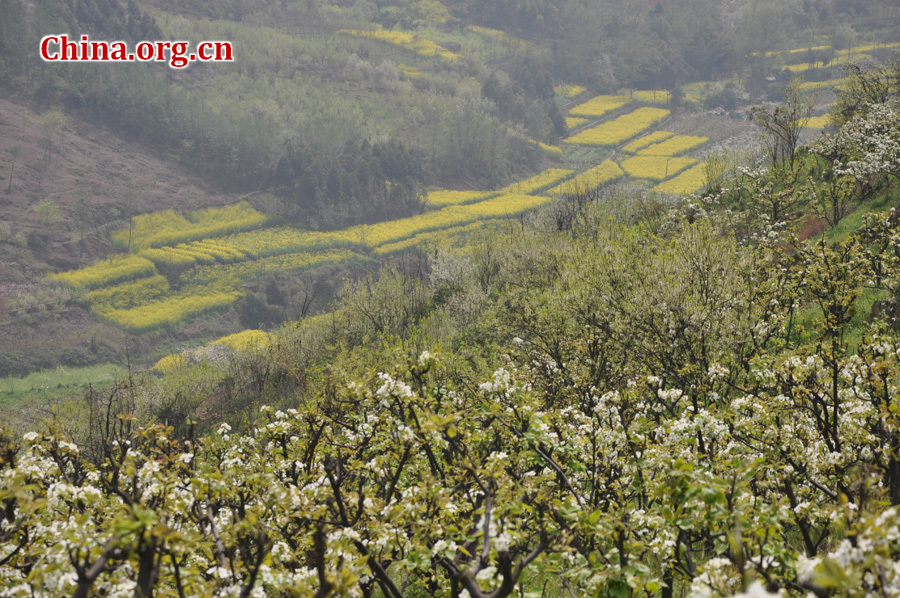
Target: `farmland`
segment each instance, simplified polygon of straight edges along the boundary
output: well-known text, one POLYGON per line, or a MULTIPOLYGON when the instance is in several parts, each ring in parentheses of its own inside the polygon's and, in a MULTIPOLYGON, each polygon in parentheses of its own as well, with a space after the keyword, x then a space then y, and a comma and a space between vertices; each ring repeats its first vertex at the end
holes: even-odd
POLYGON ((139 215, 133 218, 131 227, 116 232, 111 238, 121 247, 132 249, 142 249, 170 245, 262 227, 267 219, 265 215, 257 211, 244 201, 235 205, 192 211, 182 215, 170 210, 139 215))
POLYGON ((708 137, 684 135, 675 135, 663 140, 649 145, 640 149, 636 152, 638 155, 657 156, 676 156, 695 149, 709 141, 708 137))
POLYGON ((706 167, 704 163, 700 163, 684 171, 677 176, 655 186, 653 190, 660 193, 681 194, 688 194, 698 192, 706 183, 706 167))
POLYGON ((624 175, 622 169, 613 161, 608 160, 546 191, 547 195, 556 195, 582 193, 592 191, 603 185, 613 181, 624 175))
POLYGON ((614 146, 622 143, 646 131, 659 122, 669 116, 670 112, 666 109, 644 107, 582 131, 567 139, 565 143, 598 146, 614 146))
POLYGON ((695 164, 696 160, 687 157, 651 156, 638 155, 621 161, 621 167, 629 177, 654 181, 662 181, 695 164))
POLYGON ((554 90, 556 94, 571 99, 580 96, 588 91, 585 87, 578 85, 559 85, 561 86, 556 86, 554 90))
POLYGON ((451 205, 464 204, 485 199, 495 194, 494 192, 486 191, 462 191, 439 189, 427 193, 425 200, 427 204, 441 207, 451 205))
POLYGON ((579 117, 598 118, 602 117, 625 106, 631 102, 630 98, 623 96, 617 96, 601 95, 593 98, 583 103, 576 106, 569 111, 570 115, 579 117))
POLYGON ((675 134, 667 131, 658 130, 634 140, 630 142, 623 147, 623 152, 631 154, 634 154, 647 147, 670 138, 675 134))
POLYGON ((550 168, 534 176, 519 182, 513 183, 501 190, 501 193, 510 193, 530 195, 548 188, 558 182, 569 177, 573 174, 573 170, 554 168, 550 168))
POLYGON ((126 254, 114 256, 79 270, 52 274, 51 277, 68 283, 77 288, 98 288, 126 280, 139 278, 153 273, 155 269, 153 262, 142 257, 126 254))

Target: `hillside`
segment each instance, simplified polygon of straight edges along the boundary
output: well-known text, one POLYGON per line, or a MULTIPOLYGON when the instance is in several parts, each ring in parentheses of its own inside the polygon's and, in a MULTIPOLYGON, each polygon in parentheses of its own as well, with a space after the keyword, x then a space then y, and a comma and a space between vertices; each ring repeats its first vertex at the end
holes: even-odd
MULTIPOLYGON (((220 191, 139 144, 127 141, 103 128, 77 118, 68 117, 58 127, 46 121, 46 113, 7 99, 0 99, 0 160, 5 166, 1 181, 0 215, 10 230, 4 230, 5 236, 41 237, 41 243, 31 242, 33 262, 12 263, 6 254, 0 264, 0 284, 33 282, 36 274, 73 268, 109 255, 117 250, 108 242, 108 232, 127 221, 132 214, 169 209, 200 208, 234 203, 237 199, 220 191), (50 199, 58 208, 58 218, 50 225, 35 208, 44 199, 50 199)), ((12 252, 12 248, 4 244, 3 251, 12 252)))
POLYGON ((84 366, 111 361, 124 364, 127 341, 119 329, 95 320, 80 305, 78 296, 45 278, 50 272, 75 268, 107 257, 119 251, 110 241, 110 232, 127 224, 131 214, 165 209, 224 205, 238 200, 134 142, 128 142, 98 126, 73 118, 50 131, 38 111, 6 99, 0 99, 0 160, 5 165, 0 196, 0 342, 4 350, 0 365, 5 373, 24 374, 45 368, 84 366), (52 208, 48 214, 35 210, 43 202, 52 208), (48 135, 53 149, 48 152, 48 135))

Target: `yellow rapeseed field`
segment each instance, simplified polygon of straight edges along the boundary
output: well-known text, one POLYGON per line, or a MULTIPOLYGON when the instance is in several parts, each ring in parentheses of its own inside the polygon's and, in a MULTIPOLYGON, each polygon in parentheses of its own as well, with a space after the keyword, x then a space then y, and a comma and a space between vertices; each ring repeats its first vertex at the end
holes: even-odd
MULTIPOLYGON (((322 250, 340 246, 347 246, 349 242, 340 238, 340 233, 332 232, 303 231, 288 227, 275 227, 262 230, 244 232, 215 239, 217 245, 250 257, 264 257, 302 251, 322 250)), ((200 246, 195 244, 187 244, 188 249, 200 246)))
POLYGON ((51 278, 64 281, 77 288, 97 288, 110 285, 121 281, 130 280, 152 275, 156 273, 153 262, 145 258, 129 254, 116 255, 83 268, 71 271, 51 274, 51 278))
POLYGON ((827 68, 847 64, 851 61, 856 61, 864 59, 871 59, 872 57, 866 54, 856 54, 852 55, 839 53, 837 57, 827 63, 803 63, 786 65, 784 68, 794 73, 800 73, 815 68, 827 68))
POLYGON ((397 67, 401 75, 408 79, 417 79, 421 77, 421 71, 414 67, 403 64, 398 64, 397 67))
POLYGON ((430 205, 443 207, 444 206, 463 204, 486 199, 498 193, 497 191, 475 191, 438 189, 427 193, 425 199, 426 203, 430 205))
POLYGON ((610 160, 606 160, 600 164, 546 191, 545 194, 552 195, 558 195, 584 193, 589 192, 607 183, 622 177, 624 173, 618 164, 610 160))
POLYGON ((347 250, 329 250, 315 253, 300 252, 275 256, 234 264, 214 266, 187 270, 180 275, 179 281, 182 286, 218 286, 222 288, 238 285, 240 282, 250 280, 267 272, 282 271, 297 271, 304 270, 320 265, 341 263, 358 258, 357 254, 347 250))
POLYGON ((174 295, 127 309, 103 309, 97 311, 101 316, 122 327, 133 332, 143 332, 162 327, 174 326, 189 317, 213 309, 226 307, 236 301, 242 294, 238 291, 222 291, 214 290, 207 294, 197 294, 193 288, 190 293, 174 295))
POLYGON ((601 117, 626 105, 632 101, 626 96, 622 96, 600 95, 574 107, 568 112, 572 116, 576 116, 597 118, 601 117))
POLYGON ((655 181, 661 181, 671 177, 685 169, 697 163, 695 159, 684 157, 652 156, 639 155, 625 159, 621 163, 621 167, 630 178, 643 179, 655 181))
POLYGON ((684 135, 675 135, 667 139, 647 146, 636 153, 639 155, 662 156, 675 156, 699 147, 709 141, 708 137, 684 135))
POLYGON ((449 206, 440 210, 396 220, 383 222, 370 225, 360 225, 332 233, 348 243, 353 243, 373 247, 407 238, 421 232, 451 227, 471 221, 472 217, 460 210, 468 206, 449 206))
POLYGON ((141 249, 171 245, 258 228, 266 223, 267 217, 254 209, 244 201, 234 205, 193 211, 181 215, 170 209, 136 216, 132 220, 131 227, 117 231, 112 236, 114 242, 123 247, 130 247, 132 251, 141 249))
POLYGON ((686 170, 677 176, 659 184, 654 187, 653 191, 660 193, 683 194, 689 194, 697 192, 703 188, 706 184, 706 172, 705 163, 700 163, 686 170))
POLYGON ((536 175, 524 180, 511 184, 500 190, 500 194, 521 194, 530 195, 547 188, 567 178, 572 175, 574 171, 566 169, 550 168, 536 175))
POLYGON ((165 356, 156 362, 156 363, 151 369, 165 374, 172 372, 186 363, 184 355, 180 353, 176 353, 165 356))
POLYGON ((425 245, 450 249, 464 244, 470 235, 501 222, 499 219, 488 219, 474 222, 466 225, 418 234, 408 239, 380 246, 373 251, 377 254, 384 255, 408 249, 415 246, 425 245))
POLYGON ((584 130, 565 140, 567 143, 584 145, 605 146, 611 146, 620 144, 640 134, 668 116, 670 112, 666 109, 643 107, 631 112, 620 116, 615 119, 584 130))
POLYGON ((251 329, 225 336, 210 342, 210 344, 222 345, 237 351, 267 346, 271 341, 271 335, 265 331, 251 329))
POLYGON ((88 292, 87 298, 93 308, 108 309, 124 309, 159 299, 168 293, 170 288, 167 279, 159 274, 135 281, 122 283, 88 292))
MULTIPOLYGON (((271 341, 271 334, 258 330, 244 330, 244 331, 222 337, 207 344, 224 346, 236 351, 242 351, 267 346, 271 341)), ((152 369, 164 373, 169 373, 189 362, 186 356, 201 356, 204 349, 197 350, 167 355, 156 362, 152 369)))
POLYGON ((830 122, 830 117, 826 115, 827 116, 822 116, 810 117, 805 127, 809 129, 818 130, 824 129, 830 122))
POLYGON ((671 96, 669 92, 665 90, 638 90, 631 94, 633 99, 643 103, 646 103, 656 105, 668 105, 671 100, 671 96))
POLYGON ((459 207, 458 209, 464 213, 466 218, 470 220, 485 218, 498 218, 512 216, 528 211, 549 202, 551 198, 531 195, 509 193, 484 201, 459 207))
POLYGON ((824 81, 814 81, 804 82, 800 84, 800 90, 805 92, 808 91, 812 91, 827 88, 833 88, 837 89, 845 84, 849 81, 849 78, 844 77, 842 78, 837 78, 824 81))
POLYGON ((651 145, 675 136, 673 132, 659 130, 661 131, 655 131, 632 141, 624 146, 622 149, 623 152, 633 154, 651 145))
POLYGON ((174 268, 191 266, 197 263, 196 257, 172 250, 172 248, 151 248, 142 250, 138 254, 139 256, 150 260, 159 267, 174 267, 174 268))
POLYGON ((576 129, 590 121, 586 118, 568 116, 565 120, 566 122, 567 129, 572 130, 576 129))

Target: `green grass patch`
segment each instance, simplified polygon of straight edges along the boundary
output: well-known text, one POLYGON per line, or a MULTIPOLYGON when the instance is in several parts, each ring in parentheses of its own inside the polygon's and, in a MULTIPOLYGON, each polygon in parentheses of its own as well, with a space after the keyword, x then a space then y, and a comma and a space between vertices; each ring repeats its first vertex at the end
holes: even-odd
MULTIPOLYGON (((126 370, 119 366, 111 364, 104 364, 89 367, 73 368, 60 367, 32 373, 24 377, 10 377, 0 378, 0 414, 13 410, 59 403, 65 400, 78 397, 91 385, 103 387, 126 376, 126 370)), ((0 419, 9 420, 3 416, 0 419)))
POLYGON ((827 242, 833 244, 844 240, 852 233, 859 229, 862 225, 866 215, 872 212, 888 210, 891 206, 891 201, 890 193, 883 193, 877 197, 864 202, 842 219, 833 227, 823 233, 827 242))

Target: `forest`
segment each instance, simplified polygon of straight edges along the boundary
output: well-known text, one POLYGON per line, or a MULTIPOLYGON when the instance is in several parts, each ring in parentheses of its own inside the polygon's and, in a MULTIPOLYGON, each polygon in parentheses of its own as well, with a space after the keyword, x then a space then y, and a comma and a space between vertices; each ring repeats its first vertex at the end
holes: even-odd
POLYGON ((900 596, 900 117, 900 5, 893 1, 395 0, 225 0, 212 4, 168 0, 0 1, 0 336, 0 411, 0 597, 134 597, 609 598, 870 598, 900 596), (55 65, 35 59, 39 37, 68 30, 114 39, 229 39, 236 45, 234 65, 193 64, 182 72, 151 64, 55 65), (126 161, 163 179, 135 179, 126 161))

